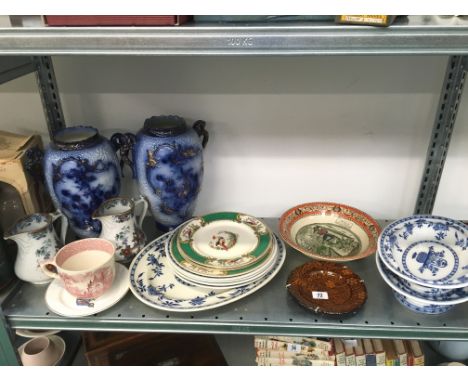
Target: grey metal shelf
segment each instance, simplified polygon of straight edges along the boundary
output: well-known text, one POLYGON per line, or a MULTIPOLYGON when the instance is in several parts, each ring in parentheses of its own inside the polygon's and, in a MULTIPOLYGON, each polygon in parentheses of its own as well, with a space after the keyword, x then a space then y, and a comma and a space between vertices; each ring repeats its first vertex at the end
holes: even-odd
POLYGON ((464 17, 422 16, 409 16, 400 20, 389 28, 341 25, 324 22, 261 24, 192 24, 176 27, 81 27, 7 28, 0 29, 0 55, 333 55, 432 54, 459 55, 468 54, 468 19, 464 17))
MULTIPOLYGON (((47 286, 36 286, 29 284, 20 284, 5 303, 3 309, 8 324, 11 328, 121 331, 209 333, 298 335, 391 338, 440 339, 468 339, 468 304, 463 304, 444 314, 435 316, 414 313, 401 306, 392 295, 391 290, 379 276, 373 257, 349 263, 349 266, 365 280, 369 297, 363 309, 355 316, 342 320, 325 318, 314 314, 301 307, 289 296, 285 287, 286 280, 291 270, 310 259, 288 247, 287 259, 279 274, 265 287, 253 294, 232 304, 206 312, 178 314, 156 310, 140 302, 129 292, 123 300, 108 310, 90 317, 76 318, 60 317, 49 311, 44 301, 44 296, 47 286)), ((273 229, 278 225, 278 219, 266 219, 267 224, 273 229)), ((145 226, 150 237, 157 236, 150 223, 145 226)))

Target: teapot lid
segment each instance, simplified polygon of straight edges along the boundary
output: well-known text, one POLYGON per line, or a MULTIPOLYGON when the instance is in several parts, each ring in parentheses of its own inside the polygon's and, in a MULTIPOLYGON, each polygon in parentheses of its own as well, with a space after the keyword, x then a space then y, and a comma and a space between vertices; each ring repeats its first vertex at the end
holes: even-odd
POLYGON ((174 115, 163 115, 159 116, 153 116, 145 120, 144 125, 142 130, 144 134, 145 134, 157 137, 167 137, 179 135, 185 133, 187 130, 187 125, 185 120, 181 117, 174 115))

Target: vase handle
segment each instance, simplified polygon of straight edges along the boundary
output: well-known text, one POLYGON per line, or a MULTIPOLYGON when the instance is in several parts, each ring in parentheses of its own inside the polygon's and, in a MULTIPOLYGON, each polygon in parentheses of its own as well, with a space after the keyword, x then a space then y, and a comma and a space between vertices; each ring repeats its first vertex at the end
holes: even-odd
POLYGON ((209 134, 207 130, 205 129, 206 125, 206 122, 202 120, 198 120, 193 124, 193 128, 198 135, 202 138, 202 147, 205 148, 207 143, 208 143, 209 138, 209 134))
POLYGON ((122 178, 123 176, 123 169, 126 163, 131 169, 132 171, 132 178, 135 179, 135 172, 133 158, 133 151, 134 145, 136 141, 136 136, 132 133, 126 133, 124 134, 120 133, 116 133, 111 136, 110 140, 115 150, 115 151, 119 150, 120 160, 120 165, 122 172, 122 178))
MULTIPOLYGON (((139 228, 142 228, 142 224, 145 217, 147 213, 148 207, 148 203, 145 197, 140 195, 140 196, 131 199, 134 202, 135 208, 140 204, 144 205, 143 206, 140 216, 137 219, 137 224, 139 228)), ((135 212, 135 216, 136 218, 136 214, 135 212)))

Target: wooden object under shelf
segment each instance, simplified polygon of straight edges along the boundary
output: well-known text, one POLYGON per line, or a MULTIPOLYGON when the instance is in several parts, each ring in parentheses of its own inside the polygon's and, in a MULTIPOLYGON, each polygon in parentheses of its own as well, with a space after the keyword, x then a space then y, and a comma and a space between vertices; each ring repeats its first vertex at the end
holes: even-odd
POLYGON ((223 366, 227 364, 213 335, 185 334, 149 333, 124 333, 102 332, 82 332, 85 349, 85 355, 89 365, 98 366, 157 366, 168 365, 191 366, 223 366))

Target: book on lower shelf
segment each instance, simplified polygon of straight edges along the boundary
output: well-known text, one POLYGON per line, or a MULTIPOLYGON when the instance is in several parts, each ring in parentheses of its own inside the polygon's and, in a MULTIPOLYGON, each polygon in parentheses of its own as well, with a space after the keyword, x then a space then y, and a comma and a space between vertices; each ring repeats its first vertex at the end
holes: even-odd
POLYGON ((357 339, 356 341, 355 352, 356 362, 356 366, 366 366, 366 361, 365 354, 362 341, 361 339, 357 339))
POLYGON ((363 339, 363 345, 365 353, 366 366, 376 366, 376 354, 375 354, 371 339, 363 339))
POLYGON ((374 350, 376 357, 376 366, 385 366, 386 357, 386 353, 384 349, 383 344, 381 339, 372 339, 373 350, 374 350))
POLYGON ((415 340, 406 340, 405 343, 407 351, 408 357, 408 365, 411 366, 424 366, 425 362, 425 359, 424 354, 421 348, 419 341, 415 340))

